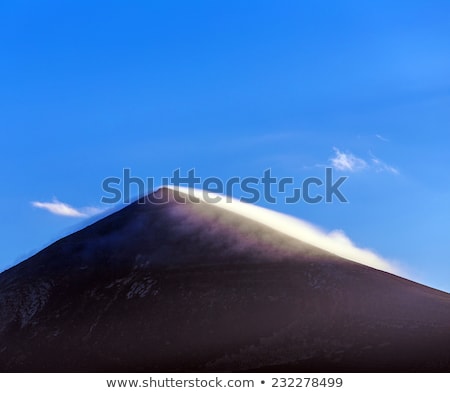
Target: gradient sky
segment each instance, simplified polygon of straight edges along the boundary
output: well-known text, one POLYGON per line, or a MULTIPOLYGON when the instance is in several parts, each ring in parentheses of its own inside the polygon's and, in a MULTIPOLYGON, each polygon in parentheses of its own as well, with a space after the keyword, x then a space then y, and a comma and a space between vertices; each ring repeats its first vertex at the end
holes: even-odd
POLYGON ((123 168, 130 168, 134 176, 161 178, 178 168, 185 172, 193 167, 201 177, 261 176, 268 167, 277 177, 290 176, 300 181, 309 176, 323 176, 324 166, 334 166, 336 175, 350 176, 342 188, 350 203, 293 204, 258 202, 258 204, 305 219, 329 231, 339 228, 359 246, 369 248, 400 266, 408 277, 450 292, 450 246, 448 225, 450 221, 450 30, 448 1, 270 1, 127 1, 19 1, 0 3, 0 110, 2 191, 0 195, 0 271, 12 265, 86 222, 86 216, 106 207, 100 203, 102 179, 111 176, 121 177, 123 168))

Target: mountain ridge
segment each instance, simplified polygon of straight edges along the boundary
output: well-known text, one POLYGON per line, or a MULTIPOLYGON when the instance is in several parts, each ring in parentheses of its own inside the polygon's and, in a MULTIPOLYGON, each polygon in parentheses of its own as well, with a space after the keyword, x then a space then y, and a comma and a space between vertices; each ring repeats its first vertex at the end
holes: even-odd
POLYGON ((272 229, 204 203, 158 204, 144 198, 56 242, 22 263, 0 274, 0 371, 216 371, 448 371, 450 363, 450 295, 383 271, 348 260, 279 233, 272 229))

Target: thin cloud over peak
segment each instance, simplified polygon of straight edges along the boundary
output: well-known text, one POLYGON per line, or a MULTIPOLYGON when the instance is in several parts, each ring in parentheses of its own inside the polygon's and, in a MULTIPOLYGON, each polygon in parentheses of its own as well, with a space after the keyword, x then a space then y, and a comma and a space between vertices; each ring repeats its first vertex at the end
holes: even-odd
POLYGON ((51 213, 55 215, 70 217, 90 217, 101 212, 102 210, 98 208, 94 207, 89 207, 75 208, 68 204, 61 202, 54 198, 53 202, 43 202, 35 201, 31 202, 32 206, 42 209, 46 210, 51 213))
MULTIPOLYGON (((290 237, 312 245, 316 247, 352 261, 392 273, 399 274, 396 264, 391 261, 382 257, 370 249, 357 247, 349 237, 341 230, 334 230, 329 233, 307 221, 256 205, 245 203, 233 198, 231 200, 231 204, 224 195, 208 192, 209 196, 214 195, 220 198, 213 205, 220 208, 242 216, 265 225, 278 231, 290 237)), ((204 198, 204 190, 172 186, 171 188, 185 194, 197 197, 206 203, 212 204, 204 198)))

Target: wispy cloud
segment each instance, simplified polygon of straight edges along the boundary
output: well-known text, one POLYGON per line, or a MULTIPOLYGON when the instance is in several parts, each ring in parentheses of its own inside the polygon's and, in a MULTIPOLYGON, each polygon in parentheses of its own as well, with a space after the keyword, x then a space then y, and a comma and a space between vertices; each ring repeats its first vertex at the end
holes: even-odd
POLYGON ((389 139, 386 138, 379 134, 375 134, 375 137, 380 140, 384 142, 389 142, 389 139))
POLYGON ((89 207, 75 208, 68 204, 61 202, 56 199, 51 202, 44 202, 34 201, 30 203, 35 207, 46 210, 53 214, 61 216, 72 217, 90 217, 101 212, 103 210, 95 207, 89 207))
POLYGON ((390 172, 390 173, 398 175, 399 173, 398 169, 397 169, 394 167, 389 165, 377 158, 373 156, 372 156, 371 160, 372 164, 376 171, 381 172, 390 172))
POLYGON ((333 167, 337 170, 354 172, 359 171, 365 169, 368 165, 366 161, 350 153, 345 153, 334 147, 333 149, 335 154, 330 160, 333 167))
POLYGON ((338 148, 334 147, 333 149, 336 154, 329 160, 334 169, 341 171, 354 172, 370 169, 374 170, 377 172, 386 172, 398 175, 400 170, 384 162, 380 159, 369 152, 370 158, 366 160, 362 158, 356 156, 351 153, 347 152, 341 152, 338 148))

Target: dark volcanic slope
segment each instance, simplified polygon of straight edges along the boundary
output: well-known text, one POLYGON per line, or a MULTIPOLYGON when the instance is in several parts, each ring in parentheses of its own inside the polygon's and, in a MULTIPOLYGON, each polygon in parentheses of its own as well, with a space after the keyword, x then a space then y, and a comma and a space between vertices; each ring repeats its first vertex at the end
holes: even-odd
MULTIPOLYGON (((84 229, 57 242, 26 261, 0 275, 0 371, 296 371, 450 371, 450 295, 335 256, 280 234, 269 228, 211 205, 190 203, 182 205, 173 202, 166 204, 136 203, 84 229)), ((173 195, 173 191, 163 189, 157 192, 173 195)))

